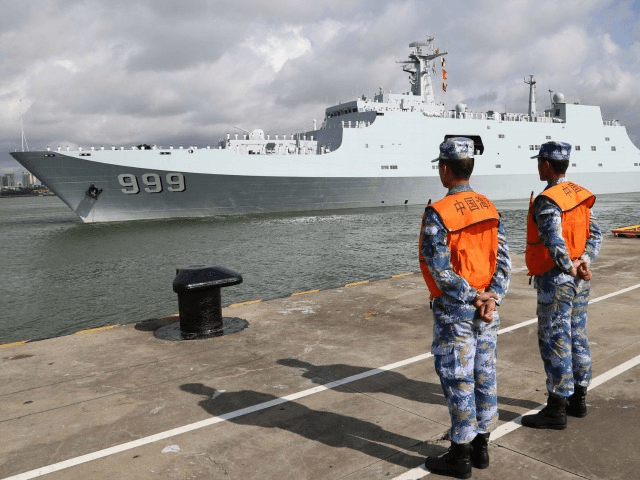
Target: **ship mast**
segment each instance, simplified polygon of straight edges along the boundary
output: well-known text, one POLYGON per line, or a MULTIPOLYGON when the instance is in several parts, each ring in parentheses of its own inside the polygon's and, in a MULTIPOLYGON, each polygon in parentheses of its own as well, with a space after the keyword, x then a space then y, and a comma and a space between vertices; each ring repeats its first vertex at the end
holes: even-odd
POLYGON ((421 96, 428 105, 435 105, 435 100, 430 72, 429 62, 434 59, 443 56, 448 52, 441 52, 433 47, 434 36, 428 35, 426 41, 418 41, 410 43, 409 47, 413 49, 409 55, 407 60, 396 62, 406 64, 402 67, 404 71, 410 73, 411 90, 414 95, 421 96))
POLYGON ((525 77, 524 82, 530 86, 529 99, 529 108, 528 113, 530 118, 533 119, 533 117, 537 116, 536 102, 535 95, 535 88, 536 82, 534 79, 534 75, 529 75, 529 81, 525 77))
POLYGON ((26 151, 25 150, 25 144, 27 148, 27 152, 29 149, 24 131, 23 121, 22 106, 22 99, 19 100, 20 110, 20 120, 21 126, 22 146, 22 152, 26 151))

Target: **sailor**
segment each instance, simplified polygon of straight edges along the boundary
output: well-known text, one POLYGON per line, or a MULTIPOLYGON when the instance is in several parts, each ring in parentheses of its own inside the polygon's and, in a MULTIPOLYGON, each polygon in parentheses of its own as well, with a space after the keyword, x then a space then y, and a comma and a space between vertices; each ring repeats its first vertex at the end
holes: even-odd
POLYGON ((495 427, 498 419, 496 373, 496 346, 499 318, 496 307, 501 304, 509 286, 511 265, 503 226, 497 209, 484 195, 474 192, 469 183, 474 164, 474 141, 464 137, 453 137, 441 143, 439 157, 432 162, 438 162, 441 183, 449 190, 444 198, 426 207, 423 217, 419 245, 420 268, 430 292, 434 321, 432 351, 436 371, 439 377, 451 418, 449 436, 452 444, 446 453, 438 457, 426 457, 425 465, 431 472, 461 478, 470 478, 473 466, 485 469, 490 465, 487 446, 490 433, 495 427))
POLYGON ((561 430, 566 428, 567 414, 583 418, 587 413, 585 396, 592 377, 590 351, 587 336, 587 309, 589 298, 591 273, 589 268, 599 252, 602 241, 602 234, 591 211, 596 197, 585 188, 567 180, 565 174, 569 164, 571 145, 563 142, 548 142, 542 145, 537 157, 540 180, 548 182, 545 189, 534 201, 532 196, 528 216, 526 258, 529 275, 534 275, 537 292, 538 343, 547 379, 548 400, 546 406, 536 414, 523 417, 522 424, 529 427, 561 430))

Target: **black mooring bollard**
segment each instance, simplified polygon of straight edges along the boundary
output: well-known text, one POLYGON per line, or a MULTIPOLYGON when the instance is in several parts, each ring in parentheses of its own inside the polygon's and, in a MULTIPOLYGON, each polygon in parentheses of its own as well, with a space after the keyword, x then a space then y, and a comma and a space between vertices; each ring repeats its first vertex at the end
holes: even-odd
POLYGON ((220 288, 242 283, 242 277, 238 272, 219 266, 211 266, 197 265, 177 269, 175 278, 173 282, 173 289, 178 295, 180 323, 180 328, 183 338, 190 339, 215 335, 217 331, 222 331, 223 325, 220 288))

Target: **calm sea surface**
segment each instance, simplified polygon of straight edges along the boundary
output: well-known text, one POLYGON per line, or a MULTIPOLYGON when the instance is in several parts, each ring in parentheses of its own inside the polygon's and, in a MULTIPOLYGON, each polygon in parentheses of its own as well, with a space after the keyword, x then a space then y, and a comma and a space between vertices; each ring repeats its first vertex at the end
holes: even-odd
MULTIPOLYGON (((287 296, 292 292, 340 287, 348 282, 389 277, 394 274, 418 270, 417 243, 423 206, 397 207, 306 213, 223 216, 201 219, 159 220, 85 225, 56 197, 25 197, 19 198, 0 198, 0 343, 51 337, 109 324, 133 323, 178 311, 178 301, 171 287, 176 268, 199 264, 220 265, 240 272, 245 280, 242 284, 221 290, 223 304, 260 298, 269 299, 287 296)), ((595 211, 601 228, 610 238, 612 228, 640 223, 640 193, 598 196, 595 211)), ((504 201, 496 203, 503 217, 511 250, 520 254, 524 249, 524 230, 527 201, 504 201)))

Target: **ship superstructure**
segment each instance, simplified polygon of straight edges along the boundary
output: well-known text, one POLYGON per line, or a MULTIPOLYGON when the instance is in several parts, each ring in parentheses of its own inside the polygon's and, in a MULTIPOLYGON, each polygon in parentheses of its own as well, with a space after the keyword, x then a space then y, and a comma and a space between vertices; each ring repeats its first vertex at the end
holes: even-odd
POLYGON ((86 222, 215 215, 248 212, 296 211, 398 205, 423 204, 444 194, 436 166, 429 161, 437 155, 439 144, 447 137, 468 136, 477 144, 473 187, 497 200, 527 198, 532 190, 540 190, 536 162, 530 159, 546 140, 561 140, 573 145, 569 176, 598 194, 638 191, 640 180, 640 152, 631 142, 624 127, 615 121, 603 121, 599 107, 566 103, 562 94, 554 93, 551 106, 539 114, 536 107, 534 75, 524 79, 529 86, 529 112, 523 113, 473 112, 460 102, 451 110, 435 100, 433 85, 435 68, 440 62, 443 86, 446 90, 445 54, 435 48, 433 36, 424 41, 411 43, 408 58, 400 63, 409 76, 411 90, 403 94, 380 90, 373 98, 362 97, 328 107, 321 125, 308 131, 291 134, 267 134, 261 129, 230 134, 212 146, 164 147, 153 145, 81 149, 57 148, 34 152, 14 152, 10 154, 53 191, 86 222))

